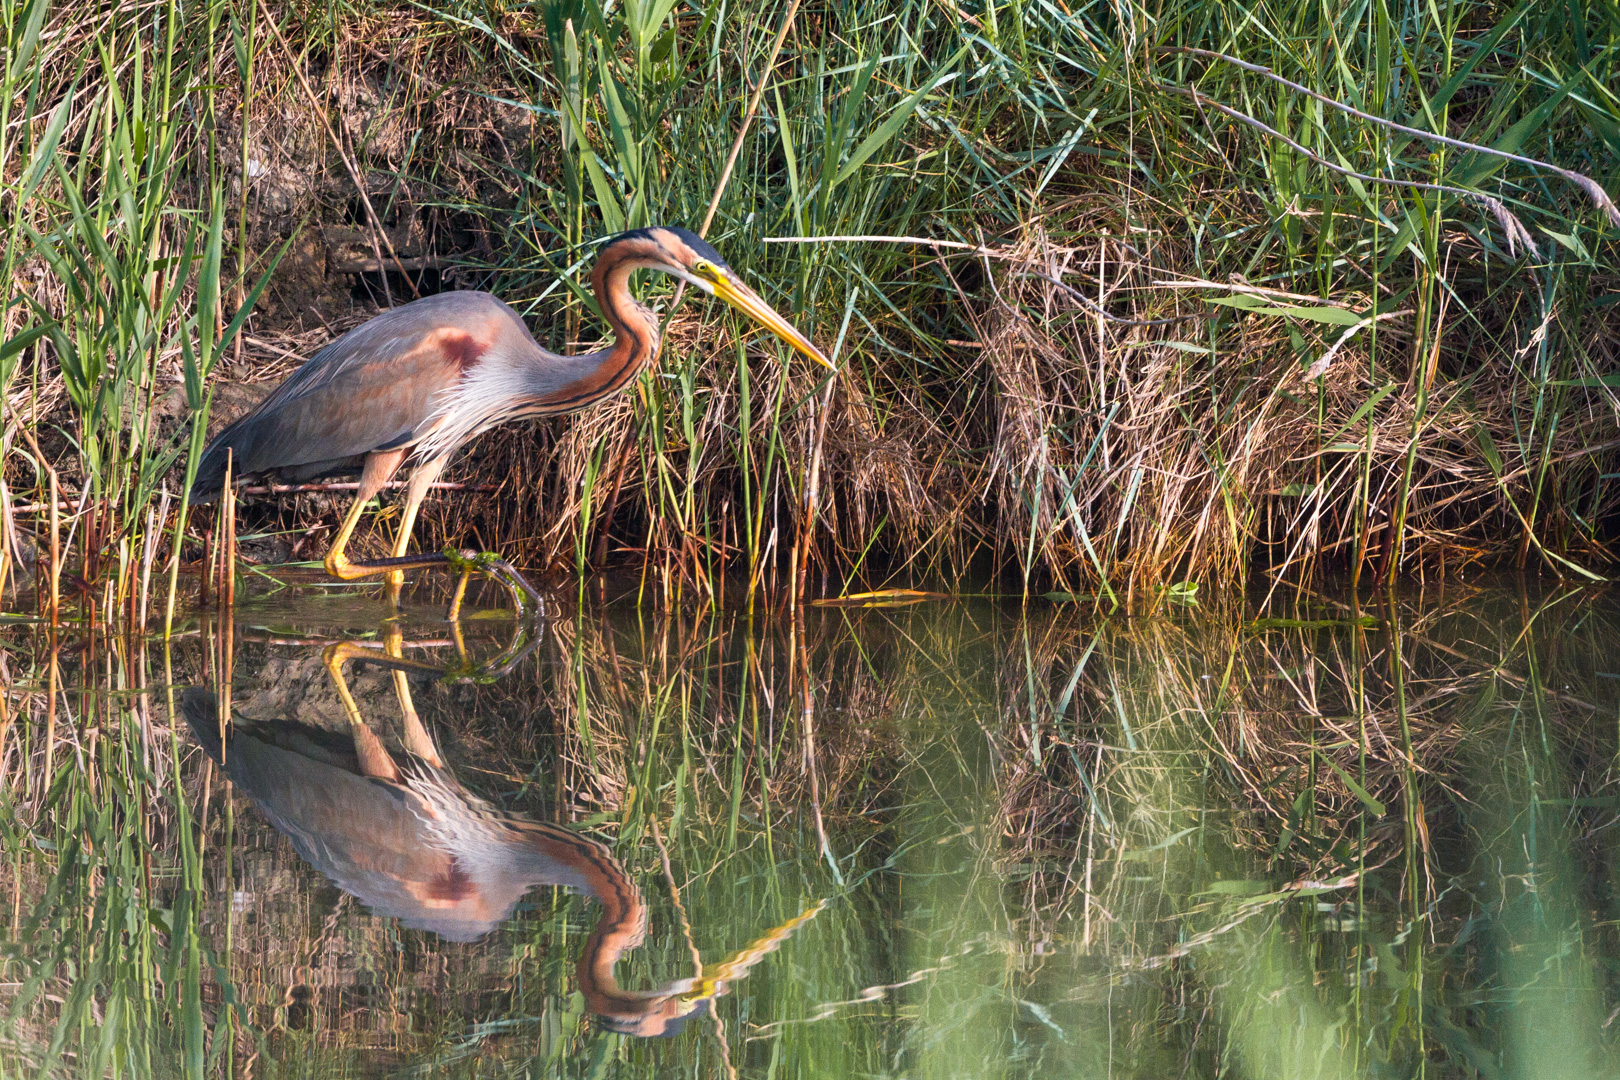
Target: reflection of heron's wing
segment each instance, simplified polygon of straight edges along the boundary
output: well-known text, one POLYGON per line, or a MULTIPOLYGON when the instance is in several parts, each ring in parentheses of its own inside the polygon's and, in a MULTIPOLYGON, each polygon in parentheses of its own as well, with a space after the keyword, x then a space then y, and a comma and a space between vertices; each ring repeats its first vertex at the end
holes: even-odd
MULTIPOLYGON (((283 721, 232 731, 222 757, 230 777, 312 867, 377 913, 454 940, 472 940, 492 930, 530 888, 544 883, 592 890, 590 879, 568 860, 566 850, 541 851, 491 817, 490 808, 461 789, 448 775, 428 768, 405 786, 359 776, 351 755, 327 748, 331 733, 283 721)), ((184 696, 184 714, 197 737, 216 761, 222 758, 215 696, 194 688, 184 696)))

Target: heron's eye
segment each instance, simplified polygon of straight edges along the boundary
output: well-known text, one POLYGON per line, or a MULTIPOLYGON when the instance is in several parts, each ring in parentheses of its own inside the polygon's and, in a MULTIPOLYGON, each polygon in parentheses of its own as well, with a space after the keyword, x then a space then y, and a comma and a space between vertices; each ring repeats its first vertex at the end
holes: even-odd
POLYGON ((693 265, 693 272, 709 280, 715 280, 719 276, 715 267, 712 263, 707 260, 699 260, 693 265))

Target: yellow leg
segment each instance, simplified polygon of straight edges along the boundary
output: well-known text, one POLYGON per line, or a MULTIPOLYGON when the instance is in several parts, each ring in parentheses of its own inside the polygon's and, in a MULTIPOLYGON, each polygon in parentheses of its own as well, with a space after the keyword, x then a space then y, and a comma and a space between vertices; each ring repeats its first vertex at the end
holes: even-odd
MULTIPOLYGON (((437 767, 442 767, 442 761, 431 737, 420 720, 414 705, 405 670, 397 668, 392 673, 397 697, 402 711, 404 741, 407 750, 417 757, 437 767)), ((388 656, 397 660, 403 660, 403 634, 397 622, 391 622, 384 636, 384 651, 388 656)))
POLYGON ((356 496, 325 559, 325 568, 328 574, 345 581, 354 580, 380 572, 378 568, 350 562, 345 553, 345 548, 360 520, 366 506, 377 494, 403 461, 408 450, 402 449, 370 454, 365 461, 356 496))
POLYGON ((348 687, 341 669, 344 660, 352 656, 367 655, 368 650, 349 642, 342 642, 327 647, 323 654, 323 660, 335 684, 351 726, 351 732, 362 774, 399 783, 402 778, 399 768, 381 742, 365 723, 348 687))
POLYGON ((455 590, 447 614, 447 619, 456 627, 459 638, 459 622, 460 612, 471 571, 464 568, 459 575, 455 590))
MULTIPOLYGON (((448 458, 439 458, 422 463, 413 470, 407 489, 406 499, 392 552, 395 559, 406 556, 420 507, 432 485, 442 473, 448 458)), ((396 586, 403 583, 403 570, 388 571, 387 581, 396 586)))

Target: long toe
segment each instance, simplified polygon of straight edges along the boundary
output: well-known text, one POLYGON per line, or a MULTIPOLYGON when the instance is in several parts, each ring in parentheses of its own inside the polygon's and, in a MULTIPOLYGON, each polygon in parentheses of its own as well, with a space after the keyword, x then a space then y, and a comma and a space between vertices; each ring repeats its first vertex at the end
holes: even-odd
POLYGON ((540 611, 544 605, 541 596, 509 562, 498 558, 487 565, 486 569, 494 576, 504 581, 513 593, 521 615, 540 611))

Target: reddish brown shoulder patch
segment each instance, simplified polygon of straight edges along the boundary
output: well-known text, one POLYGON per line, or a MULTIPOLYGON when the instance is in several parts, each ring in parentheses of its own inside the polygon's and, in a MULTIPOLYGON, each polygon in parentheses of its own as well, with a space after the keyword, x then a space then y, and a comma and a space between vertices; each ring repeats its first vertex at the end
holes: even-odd
POLYGON ((452 857, 447 873, 428 882, 425 890, 428 898, 432 900, 450 902, 461 902, 475 891, 471 878, 461 869, 457 860, 452 857))
POLYGON ((489 348, 489 343, 464 331, 452 329, 446 329, 436 332, 434 343, 443 353, 447 361, 454 365, 463 372, 473 366, 489 348))

